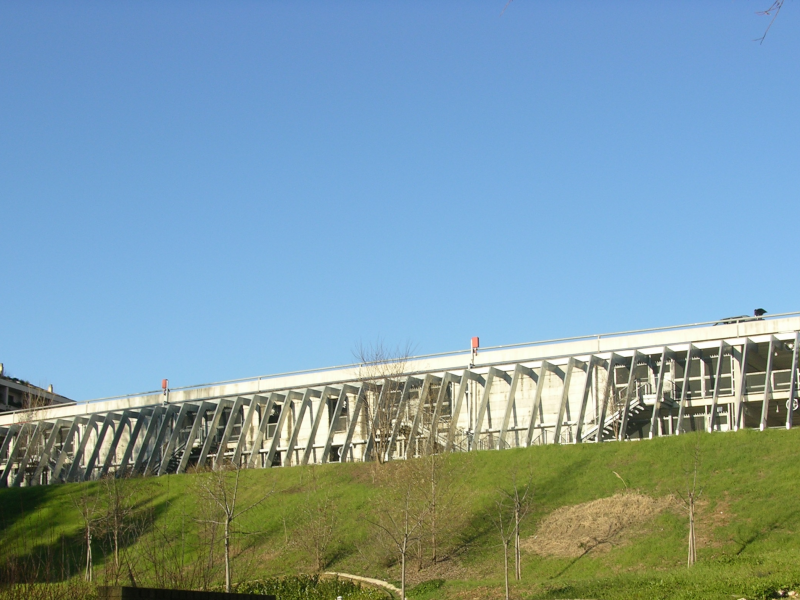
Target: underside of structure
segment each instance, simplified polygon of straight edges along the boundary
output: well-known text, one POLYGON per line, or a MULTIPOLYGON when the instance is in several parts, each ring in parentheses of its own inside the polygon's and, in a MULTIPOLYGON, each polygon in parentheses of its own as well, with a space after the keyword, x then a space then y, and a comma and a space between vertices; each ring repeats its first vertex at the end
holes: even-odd
POLYGON ((229 466, 266 468, 317 463, 404 459, 431 453, 494 450, 535 445, 637 440, 698 430, 721 432, 745 428, 791 427, 797 405, 797 366, 800 317, 783 315, 776 319, 754 318, 733 323, 703 324, 486 349, 476 354, 463 352, 236 381, 64 406, 54 406, 0 415, 0 486, 38 485, 116 477, 182 473, 190 469, 229 466))

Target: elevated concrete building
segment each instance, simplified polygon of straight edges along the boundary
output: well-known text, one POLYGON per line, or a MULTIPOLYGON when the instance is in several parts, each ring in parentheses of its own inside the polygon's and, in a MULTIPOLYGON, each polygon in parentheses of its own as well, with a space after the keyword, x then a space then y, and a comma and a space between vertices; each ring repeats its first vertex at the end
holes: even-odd
POLYGON ((105 476, 158 475, 183 472, 194 467, 219 467, 226 464, 263 468, 313 463, 404 459, 432 452, 494 450, 543 444, 565 444, 643 439, 695 430, 722 432, 743 428, 792 427, 797 408, 799 313, 556 340, 411 358, 397 363, 366 364, 268 376, 109 399, 0 414, 0 485, 16 486, 90 480, 105 476))
POLYGON ((0 413, 10 411, 56 404, 70 404, 75 402, 67 398, 54 393, 52 385, 47 389, 36 386, 24 380, 8 376, 5 372, 4 365, 0 362, 0 413))

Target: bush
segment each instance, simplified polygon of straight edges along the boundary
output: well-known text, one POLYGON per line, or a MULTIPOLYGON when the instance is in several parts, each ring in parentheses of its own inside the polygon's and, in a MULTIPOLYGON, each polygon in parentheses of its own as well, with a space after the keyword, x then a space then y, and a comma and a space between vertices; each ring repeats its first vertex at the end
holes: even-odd
POLYGON ((0 588, 0 600, 93 600, 97 598, 96 589, 93 585, 78 579, 57 583, 32 583, 8 585, 0 588))
POLYGON ((237 593, 270 594, 277 596, 277 600, 330 600, 339 596, 346 600, 385 600, 390 598, 389 594, 383 591, 372 588, 365 588, 354 582, 337 578, 321 578, 317 575, 300 575, 289 577, 278 577, 241 583, 236 588, 237 593))
POLYGON ((407 591, 407 595, 412 597, 419 596, 436 591, 444 585, 445 581, 444 579, 432 579, 419 584, 407 591))

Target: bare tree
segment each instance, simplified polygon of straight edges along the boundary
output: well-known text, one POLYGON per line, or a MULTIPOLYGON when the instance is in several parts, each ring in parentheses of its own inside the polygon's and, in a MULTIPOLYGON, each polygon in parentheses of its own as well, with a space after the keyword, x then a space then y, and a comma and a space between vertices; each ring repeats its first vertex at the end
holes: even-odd
POLYGON ((84 485, 79 487, 77 494, 72 497, 73 503, 78 510, 81 516, 84 533, 84 540, 86 552, 85 557, 85 569, 84 578, 86 582, 93 582, 93 554, 92 547, 94 535, 98 527, 100 521, 99 500, 99 496, 93 488, 93 486, 84 485))
POLYGON ((39 454, 39 450, 44 444, 43 436, 39 434, 39 428, 35 423, 43 417, 42 410, 50 404, 47 391, 22 380, 14 380, 21 381, 26 386, 26 390, 22 395, 20 402, 22 411, 16 414, 15 421, 21 425, 16 434, 14 461, 19 466, 18 471, 14 476, 17 485, 24 481, 26 485, 31 483, 29 478, 32 472, 27 466, 28 460, 23 461, 23 456, 35 456, 39 454))
POLYGON ((494 524, 500 539, 504 555, 504 565, 505 599, 509 599, 509 551, 512 541, 514 545, 515 579, 521 580, 521 554, 520 550, 521 534, 521 524, 530 511, 533 493, 532 482, 532 471, 523 487, 518 480, 517 474, 515 471, 512 476, 512 485, 510 490, 500 488, 496 491, 498 496, 489 512, 489 517, 494 524))
MULTIPOLYGON (((213 551, 217 538, 218 528, 196 518, 197 514, 187 508, 186 498, 182 495, 178 500, 177 509, 173 507, 174 501, 167 500, 163 514, 159 516, 156 507, 150 506, 135 517, 131 537, 139 538, 135 553, 124 557, 123 565, 127 568, 132 586, 136 585, 137 578, 134 573, 139 559, 146 564, 138 578, 150 580, 156 587, 167 589, 208 589, 215 579, 217 573, 213 560, 213 551), (192 520, 199 521, 197 530, 190 535, 188 524, 192 520), (211 560, 207 561, 204 552, 208 547, 211 560)), ((199 506, 200 512, 211 508, 206 503, 199 506)), ((137 480, 137 485, 143 485, 143 480, 137 480)))
POLYGON ((443 463, 444 459, 442 455, 433 454, 425 458, 428 465, 427 473, 429 486, 428 505, 428 519, 430 536, 431 552, 431 563, 436 564, 438 557, 438 540, 437 535, 439 532, 440 522, 438 517, 442 507, 443 496, 446 489, 447 482, 442 480, 443 463))
POLYGON ((382 464, 392 449, 388 447, 390 439, 393 420, 396 416, 397 404, 403 389, 402 376, 405 372, 407 362, 412 353, 413 347, 409 344, 392 348, 379 339, 375 344, 359 344, 352 353, 359 364, 359 379, 364 387, 364 412, 368 430, 369 442, 373 449, 367 459, 382 464))
POLYGON ((513 485, 512 491, 508 492, 504 491, 513 508, 514 528, 513 536, 514 540, 515 568, 515 580, 521 580, 521 538, 520 531, 522 522, 528 514, 530 510, 533 493, 532 484, 532 471, 524 487, 521 487, 517 480, 517 475, 515 472, 512 477, 513 485))
POLYGON ((50 404, 50 402, 46 395, 45 390, 31 385, 25 392, 22 397, 22 409, 34 410, 45 407, 50 404))
MULTIPOLYGON (((137 548, 145 567, 143 575, 157 587, 167 589, 183 587, 186 581, 184 569, 182 548, 184 540, 180 531, 176 531, 172 518, 164 516, 159 518, 154 507, 148 507, 144 516, 140 522, 141 526, 140 533, 147 531, 147 535, 143 536, 137 548)), ((129 571, 132 582, 137 581, 128 564, 129 571)))
MULTIPOLYGON (((758 11, 756 14, 764 16, 770 16, 772 17, 763 35, 755 40, 762 44, 785 2, 785 0, 773 0, 773 1, 768 8, 762 11, 758 11)), ((513 0, 507 0, 499 16, 503 16, 513 0)))
POLYGON ((420 493, 424 496, 426 518, 424 524, 424 535, 420 535, 418 556, 421 570, 426 556, 433 566, 446 559, 452 551, 453 534, 460 528, 468 511, 462 510, 461 504, 467 500, 464 491, 465 473, 469 468, 469 460, 456 463, 451 462, 448 455, 440 454, 429 454, 413 461, 410 467, 417 471, 417 477, 421 483, 420 493), (423 542, 426 547, 423 552, 423 542))
MULTIPOLYGON (((110 580, 113 585, 118 585, 122 570, 122 548, 130 539, 137 530, 136 513, 139 485, 138 481, 133 484, 130 480, 120 479, 112 476, 103 478, 101 482, 100 492, 102 497, 102 504, 99 517, 99 526, 106 539, 109 547, 112 560, 110 564, 110 580)), ((130 578, 134 579, 132 571, 129 564, 128 570, 130 578)))
POLYGON ((688 558, 687 563, 689 567, 693 566, 696 562, 696 545, 695 522, 695 513, 696 503, 702 495, 703 489, 698 489, 698 477, 701 455, 699 443, 696 443, 694 447, 692 465, 689 469, 685 469, 687 491, 685 495, 680 492, 676 493, 686 507, 689 517, 688 558))
POLYGON ((772 17, 763 35, 756 40, 761 44, 762 44, 784 4, 785 0, 774 0, 767 10, 759 11, 757 14, 764 16, 770 16, 772 17))
POLYGON ((515 534, 515 529, 513 511, 513 506, 509 501, 509 496, 506 492, 501 490, 498 498, 494 501, 494 505, 488 510, 488 516, 494 525, 498 533, 503 551, 504 563, 504 572, 505 600, 509 600, 510 596, 509 585, 509 548, 512 540, 515 534))
POLYGON ((274 494, 274 488, 255 501, 242 508, 237 507, 239 496, 239 486, 241 469, 234 466, 230 466, 202 474, 198 483, 201 500, 207 502, 213 511, 206 519, 197 520, 223 529, 225 578, 225 591, 230 593, 232 580, 231 561, 231 543, 235 522, 242 516, 258 506, 274 494))
POLYGON ((334 533, 337 521, 337 512, 335 504, 327 492, 320 491, 316 467, 310 467, 311 485, 301 509, 303 522, 299 528, 295 537, 295 542, 312 557, 317 571, 323 571, 327 566, 329 559, 329 551, 334 538, 334 533))
POLYGON ((428 506, 421 491, 424 487, 424 481, 419 479, 416 461, 403 461, 395 464, 391 470, 381 473, 381 494, 378 499, 375 520, 367 521, 380 532, 381 539, 398 558, 401 569, 401 598, 405 598, 407 558, 415 542, 419 540, 427 516, 428 506))

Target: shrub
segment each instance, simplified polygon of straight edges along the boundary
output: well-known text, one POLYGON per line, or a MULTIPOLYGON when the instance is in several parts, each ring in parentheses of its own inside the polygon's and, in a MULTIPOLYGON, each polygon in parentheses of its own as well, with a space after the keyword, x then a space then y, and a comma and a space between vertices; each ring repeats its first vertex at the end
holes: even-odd
POLYGON ((354 582, 337 578, 321 578, 317 575, 301 575, 288 577, 278 577, 241 583, 236 588, 237 593, 274 594, 278 600, 328 600, 340 596, 345 600, 385 600, 390 597, 386 592, 372 588, 365 588, 354 582))
POLYGON ((407 595, 412 597, 419 596, 436 591, 444 585, 445 581, 444 579, 433 579, 421 583, 408 590, 407 595))

